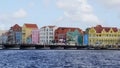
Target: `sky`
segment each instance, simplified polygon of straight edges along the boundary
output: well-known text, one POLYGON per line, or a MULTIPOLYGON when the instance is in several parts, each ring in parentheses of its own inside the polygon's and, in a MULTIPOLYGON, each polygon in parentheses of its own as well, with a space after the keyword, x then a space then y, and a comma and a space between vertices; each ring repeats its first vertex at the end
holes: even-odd
POLYGON ((87 28, 92 27, 97 25, 101 25, 107 27, 116 27, 120 28, 120 8, 119 10, 120 4, 120 0, 1 0, 0 3, 0 30, 8 30, 9 28, 15 24, 20 24, 18 25, 23 26, 24 23, 30 23, 37 24, 39 28, 44 27, 42 26, 54 25, 60 27, 77 27, 83 30, 84 30, 87 28))

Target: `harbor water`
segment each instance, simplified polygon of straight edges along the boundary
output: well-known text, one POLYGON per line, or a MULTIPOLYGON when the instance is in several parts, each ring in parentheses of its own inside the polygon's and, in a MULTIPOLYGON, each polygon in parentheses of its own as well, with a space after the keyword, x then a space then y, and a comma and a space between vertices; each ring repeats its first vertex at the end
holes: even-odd
POLYGON ((119 68, 120 66, 120 51, 116 50, 0 50, 0 68, 119 68))

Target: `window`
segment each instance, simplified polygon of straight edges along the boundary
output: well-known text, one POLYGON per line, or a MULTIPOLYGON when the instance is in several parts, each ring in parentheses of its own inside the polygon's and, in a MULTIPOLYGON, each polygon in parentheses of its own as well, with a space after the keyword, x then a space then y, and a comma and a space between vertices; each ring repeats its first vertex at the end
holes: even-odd
POLYGON ((53 31, 53 29, 49 29, 49 31, 53 31))
POLYGON ((102 36, 100 35, 99 35, 100 37, 102 36))
POLYGON ((53 39, 53 36, 48 37, 51 39, 53 39))
POLYGON ((64 28, 61 29, 64 30, 64 28))
POLYGON ((88 35, 91 37, 91 34, 88 35))
POLYGON ((111 32, 112 34, 112 31, 111 32))

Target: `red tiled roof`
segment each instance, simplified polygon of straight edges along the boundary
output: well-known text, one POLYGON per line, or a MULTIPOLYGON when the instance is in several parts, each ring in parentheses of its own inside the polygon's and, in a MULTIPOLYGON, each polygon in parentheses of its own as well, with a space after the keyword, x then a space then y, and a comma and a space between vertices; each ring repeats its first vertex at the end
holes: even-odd
POLYGON ((47 26, 50 28, 54 28, 56 26, 47 26))
POLYGON ((71 28, 67 27, 69 28, 65 27, 60 27, 56 30, 54 31, 61 34, 64 34, 68 32, 69 30, 73 32, 74 31, 77 29, 79 32, 83 34, 83 31, 81 29, 77 28, 71 28))
POLYGON ((112 28, 114 32, 117 32, 119 30, 116 28, 112 28))
POLYGON ((94 27, 94 28, 96 31, 96 33, 101 33, 103 29, 99 27, 94 27))
POLYGON ((46 28, 46 26, 45 26, 41 28, 46 28))
POLYGON ((101 33, 103 29, 107 32, 110 32, 108 31, 112 28, 114 32, 117 32, 119 30, 117 28, 111 27, 102 27, 101 25, 97 25, 97 26, 93 28, 96 30, 96 33, 101 33))
POLYGON ((107 27, 103 27, 103 28, 106 32, 110 32, 108 31, 112 28, 107 27))
POLYGON ((17 24, 16 24, 10 28, 12 29, 10 30, 22 30, 22 27, 17 24))
POLYGON ((50 28, 54 28, 56 26, 43 26, 45 27, 41 27, 44 28, 49 27, 50 28))
POLYGON ((26 24, 24 25, 28 28, 37 28, 39 27, 35 24, 26 24))

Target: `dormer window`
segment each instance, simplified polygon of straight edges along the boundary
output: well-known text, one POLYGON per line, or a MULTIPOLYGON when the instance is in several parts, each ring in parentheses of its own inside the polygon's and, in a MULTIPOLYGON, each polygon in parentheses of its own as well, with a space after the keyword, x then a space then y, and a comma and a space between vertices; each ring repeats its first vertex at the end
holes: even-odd
POLYGON ((100 37, 102 36, 100 35, 99 35, 100 37))

